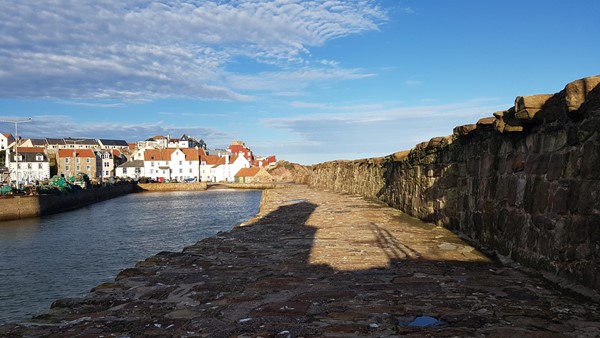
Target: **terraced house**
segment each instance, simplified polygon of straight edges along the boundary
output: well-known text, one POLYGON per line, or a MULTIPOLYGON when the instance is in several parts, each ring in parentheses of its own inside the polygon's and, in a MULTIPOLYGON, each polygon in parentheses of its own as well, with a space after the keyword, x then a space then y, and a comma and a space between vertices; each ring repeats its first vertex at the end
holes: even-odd
POLYGON ((57 171, 58 175, 62 175, 65 177, 71 177, 76 175, 79 173, 86 173, 90 178, 94 178, 98 177, 98 172, 101 171, 101 162, 99 156, 91 149, 59 149, 56 160, 57 164, 57 171))
POLYGON ((120 151, 116 149, 108 149, 102 150, 96 152, 97 157, 100 161, 100 167, 97 173, 98 177, 102 179, 110 177, 116 176, 116 172, 115 169, 120 165, 126 162, 126 159, 120 151))
POLYGON ((147 177, 160 181, 169 180, 176 180, 180 181, 189 180, 199 180, 200 159, 204 154, 203 149, 189 148, 177 149, 179 148, 167 148, 165 149, 148 149, 144 151, 144 172, 147 177))
POLYGON ((10 174, 11 181, 19 181, 27 183, 50 179, 50 165, 44 147, 18 147, 18 154, 14 152, 11 152, 10 157, 10 162, 8 166, 10 174))

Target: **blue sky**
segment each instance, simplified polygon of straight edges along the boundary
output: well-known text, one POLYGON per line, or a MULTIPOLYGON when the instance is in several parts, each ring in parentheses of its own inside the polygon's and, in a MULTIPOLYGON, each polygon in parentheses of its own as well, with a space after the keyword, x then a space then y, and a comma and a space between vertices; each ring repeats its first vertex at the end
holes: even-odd
MULTIPOLYGON (((157 135, 180 136, 185 133, 205 140, 210 148, 224 148, 233 140, 244 140, 258 155, 276 155, 281 159, 308 165, 330 160, 385 156, 431 138, 451 134, 454 126, 471 123, 513 105, 515 96, 559 92, 570 81, 600 73, 600 0, 560 1, 556 0, 486 1, 464 0, 246 1, 0 0, 0 119, 33 118, 32 122, 18 125, 22 137, 83 137, 124 139, 131 142, 157 135)), ((13 124, 0 123, 1 132, 14 132, 13 124)))

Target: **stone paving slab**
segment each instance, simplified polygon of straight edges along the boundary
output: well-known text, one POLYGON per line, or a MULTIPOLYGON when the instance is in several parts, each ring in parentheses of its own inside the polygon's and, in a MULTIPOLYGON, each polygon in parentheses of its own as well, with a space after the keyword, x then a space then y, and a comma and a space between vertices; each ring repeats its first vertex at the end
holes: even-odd
POLYGON ((564 294, 545 281, 493 261, 445 229, 418 221, 382 204, 357 197, 313 190, 304 186, 265 191, 259 216, 235 229, 201 241, 177 253, 162 252, 121 272, 113 283, 99 285, 86 298, 57 300, 49 312, 36 318, 36 324, 0 325, 0 336, 87 337, 421 337, 600 337, 600 315, 598 303, 564 294))

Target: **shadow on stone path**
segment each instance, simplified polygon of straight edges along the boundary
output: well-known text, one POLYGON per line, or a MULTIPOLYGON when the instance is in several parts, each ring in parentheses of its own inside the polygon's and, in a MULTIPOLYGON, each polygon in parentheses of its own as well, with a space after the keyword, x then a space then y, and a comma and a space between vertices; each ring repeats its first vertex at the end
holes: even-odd
POLYGON ((396 210, 358 197, 317 191, 302 185, 265 191, 259 216, 234 230, 203 240, 179 253, 162 252, 121 272, 113 283, 99 285, 86 298, 57 300, 49 312, 36 318, 36 324, 0 325, 0 336, 91 337, 166 337, 389 337, 393 336, 484 337, 595 337, 600 335, 600 314, 596 303, 562 294, 544 281, 494 262, 447 230, 407 217, 396 210))

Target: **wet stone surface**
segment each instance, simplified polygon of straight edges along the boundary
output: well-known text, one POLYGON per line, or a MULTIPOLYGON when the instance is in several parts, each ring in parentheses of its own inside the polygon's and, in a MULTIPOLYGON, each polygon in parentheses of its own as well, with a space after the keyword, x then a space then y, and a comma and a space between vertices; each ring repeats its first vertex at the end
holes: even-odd
POLYGON ((600 337, 600 309, 597 303, 562 293, 545 281, 492 261, 448 231, 404 216, 397 210, 357 197, 313 190, 304 186, 266 191, 259 216, 234 230, 203 240, 179 253, 162 252, 121 272, 114 282, 99 285, 86 298, 57 300, 49 312, 35 318, 35 324, 0 325, 0 336, 87 337, 390 337, 398 336, 473 337, 600 337))

